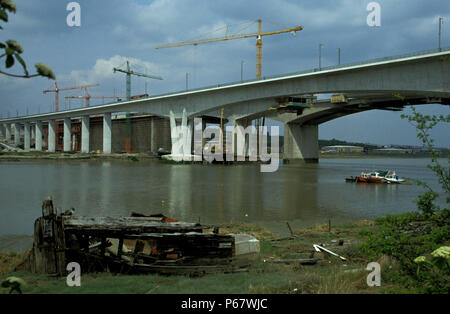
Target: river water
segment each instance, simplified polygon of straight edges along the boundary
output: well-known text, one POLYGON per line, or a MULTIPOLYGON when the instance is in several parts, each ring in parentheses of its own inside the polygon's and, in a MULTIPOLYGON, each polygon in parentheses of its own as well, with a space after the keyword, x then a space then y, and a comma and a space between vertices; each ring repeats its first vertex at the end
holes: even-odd
POLYGON ((334 224, 360 219, 372 219, 382 215, 399 213, 416 209, 414 201, 424 189, 416 185, 358 184, 345 182, 345 177, 359 174, 362 170, 393 169, 399 176, 427 181, 432 187, 439 187, 432 173, 426 166, 430 159, 400 158, 373 159, 321 159, 319 164, 293 165, 281 165, 276 173, 260 173, 260 165, 236 165, 232 166, 210 165, 180 165, 151 161, 40 161, 0 162, 0 235, 32 235, 34 219, 41 215, 41 201, 51 195, 56 206, 64 210, 74 207, 77 215, 102 216, 117 216, 128 215, 132 212, 151 213, 163 213, 167 216, 186 221, 216 224, 224 224, 234 221, 256 223, 281 234, 287 233, 287 220, 294 229, 330 221, 334 224))

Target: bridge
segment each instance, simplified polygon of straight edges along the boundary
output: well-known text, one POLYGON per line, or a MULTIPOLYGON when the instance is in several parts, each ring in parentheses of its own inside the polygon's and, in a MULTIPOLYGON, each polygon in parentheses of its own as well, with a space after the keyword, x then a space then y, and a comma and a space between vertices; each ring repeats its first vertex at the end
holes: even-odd
MULTIPOLYGON (((223 117, 237 126, 247 127, 252 120, 262 117, 267 117, 284 123, 285 127, 284 159, 289 160, 318 161, 318 124, 350 114, 374 109, 387 110, 401 110, 404 106, 433 103, 450 105, 450 47, 447 48, 416 53, 312 70, 242 82, 225 84, 155 96, 148 98, 70 110, 4 119, 0 120, 0 136, 10 140, 13 131, 16 145, 20 144, 19 133, 23 127, 25 151, 31 148, 31 128, 35 134, 35 150, 42 150, 42 124, 48 125, 48 151, 55 152, 55 120, 64 120, 64 151, 70 151, 70 128, 73 118, 81 119, 81 151, 85 153, 89 152, 90 131, 89 124, 91 116, 103 115, 103 152, 107 154, 111 153, 112 124, 111 119, 113 113, 131 112, 148 114, 163 117, 171 117, 171 128, 176 125, 176 119, 189 120, 188 125, 193 129, 193 120, 197 117, 223 117), (324 100, 318 101, 313 98, 317 94, 338 94, 337 99, 324 100)), ((238 141, 246 141, 241 135, 237 134, 238 141)), ((172 146, 176 145, 172 137, 172 146)))

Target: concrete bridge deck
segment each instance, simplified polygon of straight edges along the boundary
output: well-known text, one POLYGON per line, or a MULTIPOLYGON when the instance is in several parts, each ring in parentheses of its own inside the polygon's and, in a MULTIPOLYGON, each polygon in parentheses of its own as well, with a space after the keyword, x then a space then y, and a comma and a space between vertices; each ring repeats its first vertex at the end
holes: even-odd
MULTIPOLYGON (((366 110, 377 109, 395 110, 410 104, 440 103, 450 104, 450 47, 439 50, 434 50, 337 66, 242 82, 218 85, 197 89, 155 96, 147 98, 97 106, 0 120, 0 136, 11 137, 11 125, 15 133, 23 125, 25 136, 25 149, 29 149, 30 129, 32 124, 36 129, 36 135, 40 135, 39 129, 43 123, 49 124, 49 142, 54 141, 54 120, 65 120, 65 129, 70 130, 71 118, 81 118, 82 126, 82 151, 87 151, 89 146, 89 116, 104 115, 104 153, 110 153, 111 131, 111 113, 133 112, 180 119, 184 116, 190 120, 203 115, 219 117, 221 114, 236 125, 247 125, 249 121, 262 116, 266 116, 284 122, 286 127, 285 140, 285 159, 317 159, 318 153, 317 144, 318 124, 345 115, 366 110), (333 94, 338 93, 345 95, 347 101, 339 104, 316 102, 313 107, 301 109, 295 113, 286 113, 283 108, 287 98, 318 94, 333 94)), ((49 145, 49 151, 55 148, 49 145)), ((36 143, 36 150, 41 147, 36 143)))

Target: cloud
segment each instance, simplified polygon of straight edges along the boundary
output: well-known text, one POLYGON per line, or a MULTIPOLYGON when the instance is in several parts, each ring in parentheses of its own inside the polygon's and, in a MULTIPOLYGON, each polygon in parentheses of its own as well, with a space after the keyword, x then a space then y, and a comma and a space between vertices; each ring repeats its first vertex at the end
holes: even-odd
POLYGON ((67 82, 76 82, 79 84, 89 84, 95 82, 99 82, 116 79, 120 76, 114 73, 112 69, 117 68, 126 69, 126 62, 129 61, 133 69, 138 69, 142 73, 155 74, 159 68, 156 64, 135 58, 116 55, 107 59, 98 59, 92 68, 81 70, 73 70, 67 75, 63 75, 60 79, 67 82))

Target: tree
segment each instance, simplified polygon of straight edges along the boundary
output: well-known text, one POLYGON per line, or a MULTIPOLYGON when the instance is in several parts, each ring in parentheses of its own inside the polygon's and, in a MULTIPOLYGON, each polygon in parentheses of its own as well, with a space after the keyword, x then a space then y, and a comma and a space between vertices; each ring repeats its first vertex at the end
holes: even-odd
MULTIPOLYGON (((0 73, 8 76, 22 78, 30 78, 40 76, 55 80, 55 75, 51 69, 46 65, 42 63, 36 63, 35 66, 37 74, 30 75, 27 68, 25 61, 22 59, 21 55, 24 51, 21 45, 17 41, 13 40, 8 40, 5 42, 0 42, 0 52, 2 48, 4 51, 4 53, 0 53, 0 59, 5 58, 5 67, 8 69, 14 66, 15 62, 16 61, 20 63, 24 71, 24 75, 19 75, 5 72, 0 69, 0 73)), ((0 0, 0 19, 6 23, 8 22, 8 13, 16 13, 16 4, 11 0, 0 0)), ((0 25, 0 30, 4 29, 0 25)))

